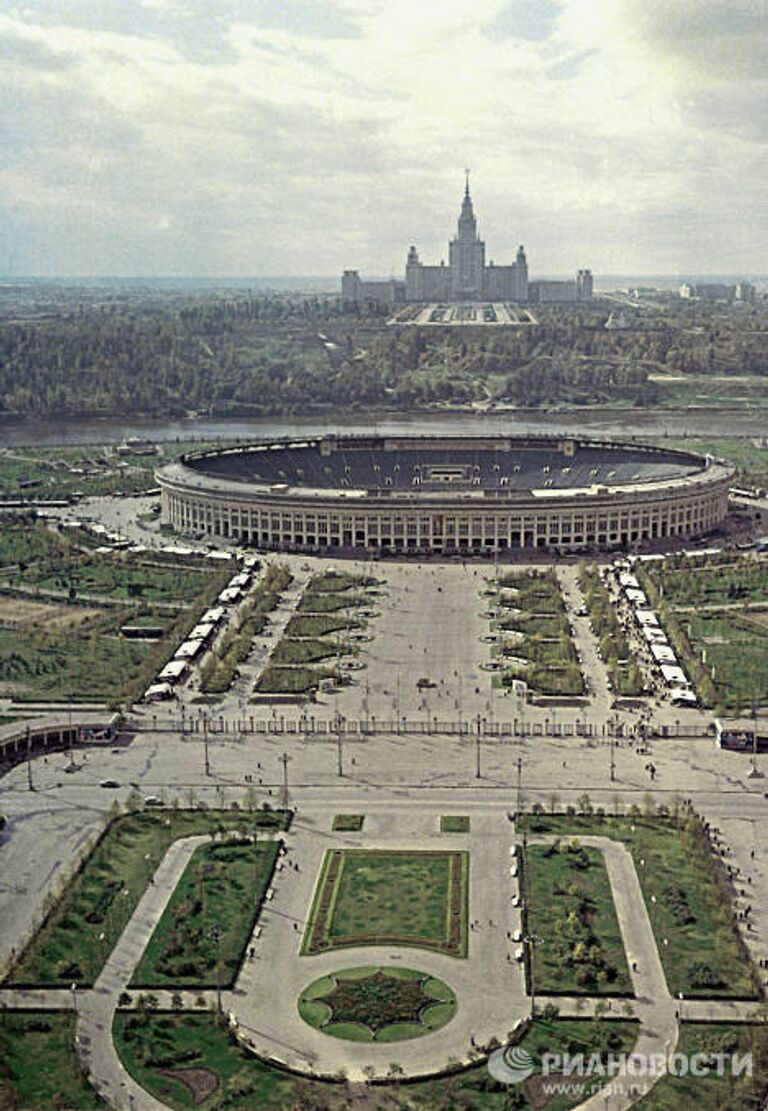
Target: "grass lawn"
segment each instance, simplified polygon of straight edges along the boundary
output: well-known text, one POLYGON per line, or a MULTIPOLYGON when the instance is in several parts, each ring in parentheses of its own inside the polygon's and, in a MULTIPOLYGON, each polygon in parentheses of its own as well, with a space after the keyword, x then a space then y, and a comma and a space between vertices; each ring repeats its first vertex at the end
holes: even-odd
POLYGON ((181 837, 224 829, 231 830, 252 829, 254 821, 270 829, 278 829, 283 818, 281 812, 157 810, 126 815, 115 819, 49 914, 41 928, 19 955, 6 981, 11 983, 61 986, 73 983, 90 984, 94 980, 147 887, 151 869, 156 868, 171 842, 181 837))
POLYGON ((328 571, 312 579, 305 594, 336 593, 348 591, 353 588, 360 589, 365 587, 378 585, 378 580, 370 576, 350 574, 345 572, 328 571))
POLYGON ((456 1010, 456 998, 452 991, 443 981, 408 968, 388 968, 364 967, 343 970, 323 977, 313 982, 301 993, 298 1003, 299 1013, 305 1022, 326 1034, 346 1040, 392 1042, 418 1037, 441 1028, 452 1018, 456 1010))
POLYGON ((729 1062, 725 1062, 724 1075, 718 1077, 716 1066, 705 1077, 664 1075, 649 1093, 635 1105, 638 1111, 678 1111, 682 1108, 694 1107, 699 1111, 750 1111, 757 1106, 768 1085, 768 1029, 764 1026, 683 1023, 675 1052, 688 1055, 721 1053, 740 1055, 752 1052, 754 1077, 730 1075, 729 1062))
POLYGON ((268 666, 262 673, 254 689, 258 693, 304 694, 318 687, 321 679, 326 678, 338 679, 337 673, 329 668, 318 668, 281 666, 268 666))
POLYGON ((524 870, 526 893, 527 929, 540 939, 534 947, 534 979, 537 991, 567 993, 632 993, 632 986, 608 876, 602 853, 598 849, 576 847, 575 843, 563 840, 559 850, 553 845, 528 845, 524 870))
POLYGON ((307 639, 295 639, 284 637, 277 645, 272 653, 271 660, 273 664, 301 664, 310 663, 334 657, 338 654, 344 655, 349 654, 352 650, 348 644, 340 642, 338 644, 331 640, 307 639))
POLYGON ((0 631, 0 682, 11 685, 15 697, 28 700, 51 700, 68 699, 70 695, 79 700, 111 700, 128 684, 139 678, 155 644, 145 641, 123 639, 118 635, 114 617, 107 617, 89 626, 74 630, 24 629, 0 631))
POLYGON ((330 615, 309 616, 295 615, 289 621, 285 631, 286 637, 317 637, 352 628, 364 628, 364 621, 345 615, 336 616, 330 615))
POLYGON ((32 565, 11 580, 39 587, 43 591, 69 591, 73 589, 79 594, 96 594, 119 600, 136 600, 171 602, 189 602, 198 595, 213 572, 160 567, 128 556, 88 556, 52 558, 32 565))
POLYGON ((216 967, 218 954, 221 986, 230 986, 234 981, 276 864, 279 842, 244 842, 204 845, 195 851, 160 920, 134 973, 132 987, 213 986, 216 981, 216 967), (220 933, 218 946, 212 936, 212 930, 218 926, 220 933))
POLYGON ((401 944, 431 948, 456 956, 466 956, 468 853, 451 851, 334 850, 326 852, 302 946, 302 953, 311 954, 334 948, 365 944, 401 944))
POLYGON ((468 833, 470 830, 470 817, 466 815, 442 815, 440 818, 440 831, 446 833, 468 833))
POLYGON ((339 814, 334 816, 332 823, 332 830, 339 832, 355 832, 359 831, 363 828, 364 820, 364 815, 358 814, 339 814))
POLYGON ((660 568, 653 568, 648 572, 657 583, 663 583, 663 594, 667 603, 674 606, 695 607, 702 605, 726 605, 745 602, 768 602, 768 560, 743 556, 727 559, 720 557, 710 563, 700 561, 690 564, 682 558, 677 561, 678 567, 671 561, 660 568))
POLYGON ((365 595, 345 593, 315 592, 309 590, 304 593, 297 609, 302 613, 321 614, 333 613, 340 610, 362 606, 370 606, 372 599, 365 595))
POLYGON ((609 837, 625 843, 633 855, 670 992, 675 995, 714 997, 755 997, 752 966, 730 917, 730 894, 718 874, 719 865, 708 849, 698 819, 682 814, 678 826, 672 818, 643 816, 639 813, 631 818, 604 818, 561 815, 530 817, 528 829, 532 834, 547 833, 568 837, 590 834, 609 837))
POLYGON ((19 517, 5 518, 0 523, 0 567, 55 558, 64 558, 70 552, 70 545, 45 525, 30 518, 19 517))
POLYGON ((727 711, 738 714, 749 713, 754 698, 759 706, 768 704, 768 611, 743 613, 725 611, 715 614, 694 614, 680 613, 676 616, 686 632, 690 629, 689 642, 696 653, 706 650, 707 665, 715 669, 714 681, 718 701, 727 711))
MULTIPOLYGON (((376 1098, 374 1103, 365 1103, 378 1111, 493 1111, 509 1111, 509 1087, 491 1080, 485 1061, 441 1078, 414 1082, 377 1084, 374 1090, 311 1080, 285 1073, 245 1050, 210 1014, 146 1014, 127 1012, 117 1014, 113 1029, 117 1050, 126 1068, 146 1089, 176 1111, 194 1108, 191 1092, 176 1076, 162 1075, 159 1069, 209 1069, 212 1082, 217 1083, 216 1098, 225 1099, 239 1111, 283 1111, 287 1108, 302 1107, 342 1111, 350 1106, 350 1096, 376 1098)), ((630 1051, 637 1039, 637 1026, 634 1022, 538 1019, 526 1034, 521 1044, 538 1060, 544 1052, 592 1053, 607 1048, 615 1052, 630 1051)), ((566 1111, 581 1100, 559 1095, 547 1104, 547 1111, 566 1111)), ((525 1087, 520 1085, 523 1109, 535 1106, 525 1099, 525 1087)))
POLYGON ((17 1011, 0 1015, 0 1107, 13 1111, 51 1111, 57 1107, 70 1111, 101 1111, 106 1105, 83 1075, 75 1050, 75 1018, 72 1012, 17 1011))

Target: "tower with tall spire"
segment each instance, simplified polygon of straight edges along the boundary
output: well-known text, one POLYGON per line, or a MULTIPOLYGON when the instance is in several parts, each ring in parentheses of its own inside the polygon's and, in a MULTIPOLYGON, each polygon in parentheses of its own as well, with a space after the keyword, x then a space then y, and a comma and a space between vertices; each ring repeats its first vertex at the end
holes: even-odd
POLYGON ((449 264, 441 261, 439 265, 428 265, 421 261, 416 246, 411 245, 407 256, 404 281, 393 277, 384 281, 363 281, 356 270, 345 270, 342 280, 341 300, 343 304, 395 305, 404 302, 501 302, 530 303, 588 301, 594 296, 591 270, 580 270, 576 280, 545 280, 529 281, 527 257, 523 245, 519 248, 512 264, 495 265, 492 259, 486 266, 484 241, 480 239, 470 191, 469 170, 465 170, 465 186, 455 235, 449 245, 449 264))
POLYGON ((465 189, 457 229, 457 234, 449 246, 449 262, 451 270, 451 296, 454 301, 477 300, 483 298, 483 283, 485 268, 485 245, 477 233, 477 223, 473 208, 469 186, 469 170, 465 170, 465 189))

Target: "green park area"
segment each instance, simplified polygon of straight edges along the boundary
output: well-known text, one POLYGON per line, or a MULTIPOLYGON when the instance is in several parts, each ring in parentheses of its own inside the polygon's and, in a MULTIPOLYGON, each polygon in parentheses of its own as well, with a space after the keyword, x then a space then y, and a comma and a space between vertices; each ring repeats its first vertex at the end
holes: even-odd
POLYGON ((533 974, 536 991, 567 994, 632 993, 632 987, 608 875, 602 853, 597 849, 585 847, 575 838, 528 846, 524 859, 526 928, 537 940, 532 952, 533 974))
MULTIPOLYGON (((378 585, 377 580, 368 576, 328 571, 314 577, 307 586, 300 601, 297 613, 292 616, 255 688, 257 694, 285 694, 303 696, 318 688, 322 679, 341 682, 345 667, 341 660, 342 656, 358 656, 360 649, 351 640, 363 638, 370 610, 360 608, 371 606, 375 598, 360 592, 378 585)), ((365 665, 355 660, 350 666, 358 668, 365 665)))
POLYGON ((522 571, 503 574, 493 583, 488 595, 491 606, 491 628, 498 638, 491 652, 500 668, 501 683, 507 684, 516 679, 524 680, 533 692, 549 695, 579 695, 583 693, 584 686, 558 581, 553 571, 522 571))
MULTIPOLYGON (((429 1080, 405 1081, 393 1050, 393 1063, 380 1069, 388 1078, 371 1090, 369 1085, 315 1080, 278 1069, 247 1050, 211 1014, 154 1014, 150 1011, 124 1011, 115 1016, 114 1033, 117 1049, 126 1068, 147 1090, 177 1111, 208 1105, 199 1098, 204 1091, 240 1111, 282 1111, 290 1107, 343 1111, 351 1106, 373 1106, 378 1111, 435 1111, 440 1108, 468 1111, 504 1111, 540 1108, 540 1084, 534 1077, 513 1089, 492 1079, 484 1060, 464 1069, 456 1061, 446 1074, 429 1080)), ((554 1015, 540 1016, 525 1032, 521 1044, 538 1067, 543 1053, 596 1054, 605 1061, 609 1053, 630 1052, 638 1035, 635 1022, 600 1019, 561 1020, 554 1015)), ((566 1111, 580 1102, 582 1097, 564 1091, 547 1102, 547 1111, 566 1111)), ((733 1111, 746 1111, 747 1103, 733 1105, 733 1111)), ((438 1054, 436 1069, 444 1063, 438 1054)))
POLYGON ((304 666, 273 666, 269 665, 263 671, 256 685, 255 690, 257 694, 280 694, 298 696, 305 696, 316 690, 322 680, 326 679, 334 683, 341 681, 341 674, 332 669, 304 666))
POLYGON ((155 486, 154 469, 175 459, 189 449, 201 450, 214 445, 195 441, 157 442, 155 453, 120 455, 113 444, 43 447, 8 447, 0 451, 0 498, 27 500, 73 499, 82 495, 95 496, 146 492, 155 486))
POLYGON ((452 956, 465 956, 467 948, 467 898, 469 861, 467 852, 447 851, 332 850, 325 854, 302 946, 302 953, 309 955, 343 947, 377 944, 398 944, 434 949, 452 956))
POLYGON ((0 568, 24 566, 41 561, 47 563, 52 560, 65 558, 71 553, 71 546, 68 541, 37 520, 33 514, 21 514, 5 515, 0 526, 0 568))
POLYGON ((147 555, 136 556, 130 553, 117 552, 104 554, 84 554, 52 557, 29 564, 25 569, 7 576, 6 582, 9 587, 31 591, 36 596, 44 595, 61 596, 74 600, 81 596, 101 602, 140 601, 173 605, 190 602, 200 593, 214 572, 188 568, 182 564, 171 567, 164 566, 147 555))
POLYGON ((9 565, 0 579, 0 693, 25 701, 93 700, 122 705, 136 700, 195 622, 198 613, 213 600, 227 579, 227 571, 203 571, 184 562, 170 566, 149 555, 80 553, 71 542, 38 525, 11 518, 0 525, 0 548, 26 557, 9 565), (158 630, 158 638, 130 638, 130 628, 149 625, 158 630))
POLYGON ((690 1023, 683 1021, 675 1052, 695 1061, 695 1065, 704 1075, 665 1075, 660 1078, 648 1094, 635 1105, 638 1111, 679 1111, 683 1108, 695 1108, 699 1111, 745 1111, 758 1107, 768 1084, 768 1029, 766 1025, 690 1023), (742 1059, 745 1054, 752 1054, 752 1069, 733 1076, 730 1058, 742 1059), (726 1054, 721 1071, 719 1057, 726 1054))
POLYGON ((439 824, 440 832, 447 833, 467 833, 470 831, 471 821, 470 816, 466 815, 441 815, 439 824))
POLYGON ((697 438, 682 438, 666 437, 655 440, 662 445, 679 447, 685 450, 691 450, 725 459, 735 465, 737 470, 735 485, 755 488, 768 488, 768 449, 764 439, 758 440, 742 436, 697 438))
POLYGON ((16 1111, 103 1111, 105 1104, 88 1082, 76 1053, 75 1038, 75 1015, 71 1012, 18 1011, 0 1014, 0 1108, 16 1111))
POLYGON ((456 996, 445 983, 424 973, 406 968, 391 968, 363 967, 342 970, 316 980, 302 991, 298 1003, 299 1013, 306 1023, 331 1036, 352 1041, 393 1042, 412 1038, 441 1029, 456 1012, 456 996))
MULTIPOLYGON (((365 1085, 323 1081, 295 1075, 267 1063, 243 1045, 211 1013, 155 1013, 150 1009, 118 1012, 112 1029, 118 1052, 127 1070, 147 1091, 175 1111, 212 1106, 222 1100, 239 1111, 282 1111, 290 1106, 342 1111, 371 1090, 365 1085)), ((0 1020, 0 1105, 42 1111, 65 1108, 75 1111, 95 1111, 105 1105, 84 1077, 75 1052, 73 1014, 29 1011, 6 1013, 0 1020)), ((753 1111, 768 1080, 768 1026, 722 1026, 684 1023, 676 1051, 707 1054, 712 1065, 703 1076, 663 1076, 636 1106, 642 1111, 677 1111, 691 1106, 704 1111, 753 1111), (717 1075, 717 1053, 754 1053, 753 1076, 717 1075)), ((533 1111, 541 1106, 538 1073, 514 1088, 493 1081, 484 1062, 431 1079, 405 1083, 395 1062, 386 1071, 390 1079, 376 1086, 376 1111, 434 1111, 439 1108, 473 1111, 533 1111)), ((635 1022, 601 1019, 566 1019, 541 1015, 526 1032, 520 1042, 539 1068, 543 1053, 594 1054, 607 1063, 609 1053, 631 1052, 638 1034, 635 1022)), ((547 1111, 567 1111, 583 1099, 563 1091, 546 1102, 547 1111)))
MULTIPOLYGON (((670 992, 688 997, 756 998, 756 973, 736 927, 731 886, 721 861, 712 852, 701 819, 676 804, 671 814, 666 807, 656 812, 649 797, 643 810, 634 806, 628 816, 617 818, 593 810, 587 795, 579 801, 579 813, 555 814, 533 813, 526 821, 529 834, 551 834, 564 839, 591 835, 608 837, 623 843, 632 854, 670 992)), ((542 914, 537 927, 546 934, 553 931, 542 914)), ((601 926, 607 939, 612 931, 601 926)))
POLYGON ((642 694, 644 689, 642 672, 635 660, 611 599, 595 568, 581 564, 579 572, 579 584, 584 596, 593 632, 597 640, 601 657, 606 666, 613 691, 618 695, 630 697, 642 694))
POLYGON ((60 630, 35 627, 25 630, 0 629, 0 683, 4 692, 19 701, 82 701, 127 702, 138 696, 155 671, 154 660, 161 666, 158 642, 124 639, 119 632, 119 621, 110 615, 102 615, 75 629, 71 627, 60 630))
POLYGON ((279 841, 256 842, 250 839, 203 845, 194 852, 148 944, 132 978, 132 987, 175 987, 231 985, 234 981, 273 874, 278 855, 279 841))
POLYGON ((117 816, 110 822, 94 847, 86 850, 70 883, 44 903, 45 919, 24 948, 16 956, 4 982, 47 986, 92 985, 145 891, 170 844, 177 839, 198 834, 242 840, 255 829, 277 831, 284 823, 282 811, 223 811, 160 809, 117 816))
POLYGON ((639 572, 642 584, 658 609, 671 643, 696 686, 702 703, 718 712, 738 715, 768 704, 768 559, 758 556, 724 553, 701 559, 681 555, 667 558, 661 566, 647 565, 639 572))

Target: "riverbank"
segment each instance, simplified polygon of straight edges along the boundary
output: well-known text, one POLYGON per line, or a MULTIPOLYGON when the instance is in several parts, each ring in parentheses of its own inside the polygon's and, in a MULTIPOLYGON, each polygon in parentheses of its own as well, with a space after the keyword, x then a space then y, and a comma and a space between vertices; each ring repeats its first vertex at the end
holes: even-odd
POLYGON ((522 433, 571 434, 575 431, 614 436, 696 438, 708 437, 765 438, 766 414, 762 409, 687 408, 669 409, 584 407, 551 411, 531 409, 481 411, 462 409, 401 412, 369 411, 364 417, 358 412, 341 412, 325 416, 292 416, 250 419, 197 417, 172 420, 160 419, 23 422, 0 424, 0 447, 36 447, 66 445, 114 444, 132 436, 163 442, 200 440, 204 441, 254 439, 264 437, 303 437, 341 431, 347 434, 405 434, 417 427, 436 435, 502 434, 507 430, 522 433))

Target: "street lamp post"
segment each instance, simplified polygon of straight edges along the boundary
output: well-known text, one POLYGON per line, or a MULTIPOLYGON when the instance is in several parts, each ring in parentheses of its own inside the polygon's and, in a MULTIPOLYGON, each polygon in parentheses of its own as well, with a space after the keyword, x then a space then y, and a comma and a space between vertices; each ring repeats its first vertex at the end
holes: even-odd
POLYGON ((283 767, 283 798, 282 800, 283 808, 287 810, 288 806, 289 798, 288 773, 288 764, 291 758, 288 754, 284 752, 279 759, 283 767))
POLYGON ((523 763, 522 756, 518 756, 517 763, 517 789, 516 812, 517 816, 519 817, 521 813, 521 802, 522 780, 522 773, 523 763))
POLYGON ((206 776, 210 776, 211 773, 209 757, 208 736, 208 719, 207 715, 204 711, 202 715, 203 735, 204 757, 204 768, 206 776))
POLYGON ((750 778, 762 778, 762 773, 758 767, 757 758, 757 702, 753 697, 752 704, 752 722, 753 726, 752 755, 751 759, 752 765, 751 769, 747 776, 750 778))
POLYGON ((26 732, 27 774, 28 786, 28 790, 33 791, 35 790, 32 777, 31 754, 31 731, 29 725, 26 725, 26 732))
POLYGON ((610 738, 610 764, 609 773, 611 782, 615 782, 615 744, 617 728, 617 716, 614 714, 611 721, 610 738))
POLYGON ((344 773, 343 768, 343 757, 342 734, 341 726, 342 724, 342 716, 338 712, 335 719, 337 748, 337 773, 339 777, 343 777, 344 773))

